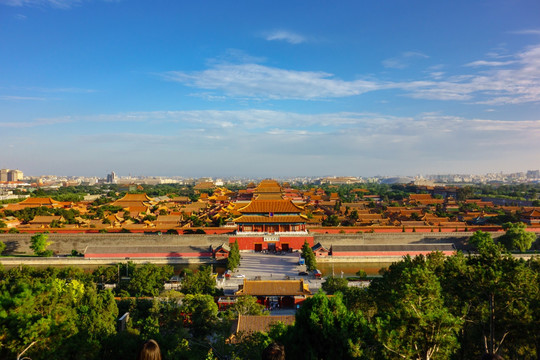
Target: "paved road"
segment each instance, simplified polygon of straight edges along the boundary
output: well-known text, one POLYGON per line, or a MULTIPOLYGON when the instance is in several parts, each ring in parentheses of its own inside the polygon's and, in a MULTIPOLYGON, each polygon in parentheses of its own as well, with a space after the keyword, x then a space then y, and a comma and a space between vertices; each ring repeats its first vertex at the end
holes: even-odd
POLYGON ((297 279, 303 278, 308 284, 311 291, 316 292, 322 281, 314 279, 313 276, 299 276, 298 273, 306 270, 304 265, 298 265, 299 253, 289 253, 281 255, 256 253, 242 253, 240 265, 231 279, 218 281, 218 287, 222 287, 227 294, 237 290, 239 285, 243 283, 243 278, 234 277, 242 274, 247 279, 253 280, 260 277, 261 280, 270 280, 297 279))

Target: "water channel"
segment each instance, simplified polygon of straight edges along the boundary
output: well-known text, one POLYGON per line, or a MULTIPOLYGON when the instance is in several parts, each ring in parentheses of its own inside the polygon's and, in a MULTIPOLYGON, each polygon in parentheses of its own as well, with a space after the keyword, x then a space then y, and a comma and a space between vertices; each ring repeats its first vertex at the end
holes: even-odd
MULTIPOLYGON (((356 272, 363 269, 368 275, 378 275, 380 269, 388 267, 391 263, 385 262, 376 263, 370 262, 360 262, 333 263, 329 262, 322 262, 318 264, 318 268, 325 277, 333 274, 336 276, 355 276, 356 272)), ((174 264, 173 266, 175 274, 180 274, 183 270, 187 268, 193 271, 197 270, 202 264, 174 264)), ((222 275, 226 270, 226 264, 211 264, 213 272, 222 275)), ((75 265, 73 266, 83 269, 84 271, 91 272, 100 266, 94 265, 90 266, 80 265, 75 265)), ((68 267, 65 265, 34 265, 34 267, 40 268, 53 267, 68 267)), ((18 265, 4 265, 4 268, 7 269, 20 266, 18 265)), ((111 266, 109 265, 101 265, 104 266, 111 266)))

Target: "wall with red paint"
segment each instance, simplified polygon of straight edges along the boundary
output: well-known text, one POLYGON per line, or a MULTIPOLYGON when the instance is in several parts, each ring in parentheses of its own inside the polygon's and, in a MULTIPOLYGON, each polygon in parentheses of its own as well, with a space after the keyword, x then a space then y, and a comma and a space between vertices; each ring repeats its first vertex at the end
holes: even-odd
MULTIPOLYGON (((368 251, 363 252, 361 251, 356 252, 353 251, 349 252, 333 252, 332 257, 338 257, 342 256, 349 257, 374 256, 404 256, 408 255, 412 256, 421 255, 426 255, 432 253, 432 251, 368 251)), ((443 254, 449 256, 455 253, 452 251, 442 251, 443 254)))
MULTIPOLYGON (((262 249, 267 251, 269 242, 265 242, 263 237, 231 236, 228 243, 233 244, 237 239, 239 247, 239 250, 255 250, 255 244, 262 244, 262 249)), ((307 240, 311 247, 314 245, 314 240, 312 236, 280 236, 278 242, 270 242, 275 243, 277 248, 281 248, 283 244, 288 244, 290 249, 297 250, 301 249, 305 241, 307 240)))
POLYGON ((200 253, 185 253, 168 252, 164 253, 108 253, 104 254, 102 253, 88 254, 88 253, 83 256, 86 258, 124 258, 128 257, 133 258, 145 258, 160 257, 158 258, 171 257, 196 258, 203 257, 211 257, 214 255, 210 252, 200 253))

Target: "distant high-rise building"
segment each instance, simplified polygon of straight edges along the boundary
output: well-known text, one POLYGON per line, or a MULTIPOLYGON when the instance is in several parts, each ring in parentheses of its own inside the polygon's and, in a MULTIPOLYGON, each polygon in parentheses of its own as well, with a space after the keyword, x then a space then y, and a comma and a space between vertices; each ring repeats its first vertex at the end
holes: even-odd
POLYGON ((8 180, 8 176, 10 169, 0 169, 0 181, 3 182, 7 182, 8 180))
POLYGON ((527 175, 526 175, 528 179, 536 179, 540 178, 540 170, 529 170, 528 172, 527 170, 527 175))
POLYGON ((114 171, 111 172, 111 173, 107 175, 107 183, 116 183, 117 181, 117 177, 114 171))
POLYGON ((11 181, 15 182, 23 179, 23 172, 19 170, 10 170, 8 173, 8 180, 6 181, 11 181))

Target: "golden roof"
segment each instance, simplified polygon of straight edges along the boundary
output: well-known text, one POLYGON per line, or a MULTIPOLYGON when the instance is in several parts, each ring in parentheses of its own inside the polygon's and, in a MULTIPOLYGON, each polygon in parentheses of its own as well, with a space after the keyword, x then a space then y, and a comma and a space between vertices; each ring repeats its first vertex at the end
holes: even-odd
POLYGON ((307 219, 299 215, 288 215, 282 216, 278 215, 272 216, 243 215, 233 221, 236 223, 306 223, 307 219))
POLYGON ((303 209, 295 204, 290 200, 261 200, 255 199, 250 202, 247 206, 238 209, 242 214, 251 213, 300 213, 303 209))
POLYGON ((244 279, 242 288, 237 291, 236 295, 266 296, 286 296, 309 295, 311 294, 308 285, 304 283, 303 279, 297 280, 250 280, 244 279))

